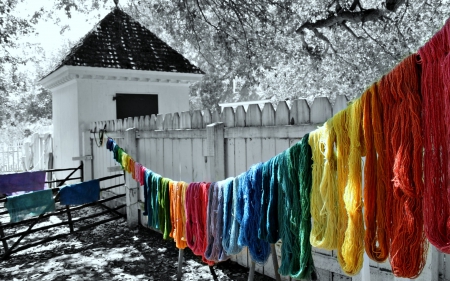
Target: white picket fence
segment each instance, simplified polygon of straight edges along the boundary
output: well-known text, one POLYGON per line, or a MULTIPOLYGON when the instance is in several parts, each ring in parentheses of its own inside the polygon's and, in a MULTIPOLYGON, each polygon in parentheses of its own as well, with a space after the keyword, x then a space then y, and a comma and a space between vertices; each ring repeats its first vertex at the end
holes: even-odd
MULTIPOLYGON (((271 103, 266 103, 262 108, 255 104, 249 105, 246 111, 242 105, 235 108, 227 107, 221 112, 213 112, 209 110, 164 114, 118 120, 92 122, 90 130, 83 133, 84 144, 81 158, 85 158, 85 179, 102 177, 121 172, 114 160, 111 152, 102 147, 97 147, 93 139, 99 137, 98 130, 106 126, 107 134, 135 160, 164 177, 187 182, 214 181, 236 176, 245 171, 253 164, 265 161, 285 150, 298 141, 307 133, 313 130, 339 111, 347 106, 347 99, 343 96, 339 96, 333 105, 325 98, 318 98, 310 105, 303 99, 295 100, 289 105, 285 102, 280 102, 275 110, 271 103)), ((377 263, 366 258, 363 269, 357 276, 349 277, 343 273, 337 261, 335 252, 313 248, 313 256, 320 280, 406 280, 393 276, 389 262, 377 263)), ((448 256, 437 252, 434 247, 430 247, 427 262, 422 274, 415 280, 448 280, 450 276, 450 265, 448 256)), ((127 173, 126 177, 127 209, 129 220, 139 219, 142 225, 146 226, 146 217, 135 207, 144 201, 143 190, 127 173)), ((256 271, 275 278, 275 269, 270 261, 263 265, 256 265, 256 271)), ((247 249, 232 259, 242 265, 249 267, 251 261, 247 249)), ((123 187, 110 190, 111 194, 106 196, 123 193, 123 187)), ((280 263, 280 242, 275 246, 280 263)), ((288 276, 282 280, 291 280, 288 276)))

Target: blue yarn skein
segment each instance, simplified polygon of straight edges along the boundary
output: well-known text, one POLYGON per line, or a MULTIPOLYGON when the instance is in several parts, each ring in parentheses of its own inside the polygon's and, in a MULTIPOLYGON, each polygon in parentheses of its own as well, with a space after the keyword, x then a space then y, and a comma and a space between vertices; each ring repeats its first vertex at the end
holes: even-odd
POLYGON ((258 238, 258 227, 260 220, 261 212, 260 214, 260 209, 262 190, 262 163, 259 163, 252 166, 246 174, 244 183, 240 189, 244 194, 244 211, 241 223, 240 234, 238 240, 238 244, 241 246, 248 246, 250 254, 253 260, 258 263, 265 263, 270 254, 270 247, 269 243, 258 238))
POLYGON ((240 220, 238 220, 237 215, 239 191, 239 185, 240 181, 242 181, 245 174, 243 173, 224 186, 224 213, 223 230, 222 245, 225 251, 229 255, 233 255, 237 254, 242 251, 242 247, 238 245, 238 241, 240 226, 240 220))

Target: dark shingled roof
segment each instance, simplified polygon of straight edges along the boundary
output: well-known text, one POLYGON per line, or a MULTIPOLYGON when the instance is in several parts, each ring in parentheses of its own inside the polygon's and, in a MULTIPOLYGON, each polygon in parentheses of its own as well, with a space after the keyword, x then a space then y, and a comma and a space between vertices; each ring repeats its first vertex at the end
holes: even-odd
POLYGON ((116 8, 101 20, 70 52, 55 69, 56 70, 65 65, 110 68, 142 70, 183 73, 204 74, 202 70, 195 66, 151 32, 120 9, 116 8))

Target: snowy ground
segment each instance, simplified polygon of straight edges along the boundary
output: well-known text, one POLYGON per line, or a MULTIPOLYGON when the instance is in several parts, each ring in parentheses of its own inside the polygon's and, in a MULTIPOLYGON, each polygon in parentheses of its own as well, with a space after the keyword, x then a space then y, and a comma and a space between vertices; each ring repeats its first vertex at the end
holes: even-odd
MULTIPOLYGON (((0 262, 0 280, 134 280, 176 280, 176 275, 178 264, 178 250, 172 241, 163 240, 161 234, 142 227, 129 230, 124 219, 114 221, 104 224, 83 232, 73 234, 55 241, 13 254, 9 259, 0 262)), ((213 267, 216 277, 211 273, 210 268, 201 262, 201 258, 194 256, 190 250, 186 248, 184 257, 183 270, 183 280, 248 280, 248 269, 230 261, 221 263, 213 267)), ((67 225, 38 232, 25 239, 24 243, 34 241, 39 237, 69 232, 67 225)), ((41 222, 40 226, 61 221, 64 217, 53 216, 41 222)), ((255 281, 274 280, 268 277, 255 273, 255 281)), ((94 207, 87 209, 83 209, 83 215, 96 211, 103 210, 98 207, 94 207)), ((0 220, 4 223, 10 219, 6 216, 1 216, 0 220)), ((88 221, 93 222, 102 218, 108 218, 105 216, 88 221)), ((74 212, 73 219, 82 214, 74 212)), ((0 243, 0 256, 4 250, 0 243)), ((75 228, 88 222, 80 222, 75 228)), ((6 230, 7 234, 12 234, 11 230, 6 230)), ((25 226, 23 227, 14 231, 24 230, 25 226)))

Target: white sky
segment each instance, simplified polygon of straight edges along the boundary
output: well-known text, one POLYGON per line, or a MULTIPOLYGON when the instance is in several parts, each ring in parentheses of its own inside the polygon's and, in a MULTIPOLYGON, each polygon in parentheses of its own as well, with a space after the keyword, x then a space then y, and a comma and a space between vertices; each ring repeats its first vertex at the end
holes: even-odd
MULTIPOLYGON (((33 0, 26 0, 18 4, 15 10, 15 14, 22 18, 27 19, 31 18, 33 13, 43 7, 49 11, 53 10, 53 19, 49 19, 43 16, 35 27, 36 34, 31 34, 21 37, 19 41, 23 47, 13 51, 16 55, 31 56, 39 55, 32 49, 25 47, 26 43, 36 44, 42 47, 46 58, 51 58, 53 54, 58 52, 68 40, 77 42, 93 28, 102 18, 108 14, 115 5, 112 0, 107 4, 107 8, 100 7, 100 9, 88 14, 80 13, 72 10, 72 17, 68 18, 64 11, 53 9, 54 0, 43 0, 39 1, 33 0), (62 34, 60 33, 63 26, 70 26, 62 34), (59 18, 60 20, 57 24, 56 20, 59 18)), ((127 2, 124 0, 121 2, 127 2)), ((69 50, 63 50, 67 52, 69 50)))

